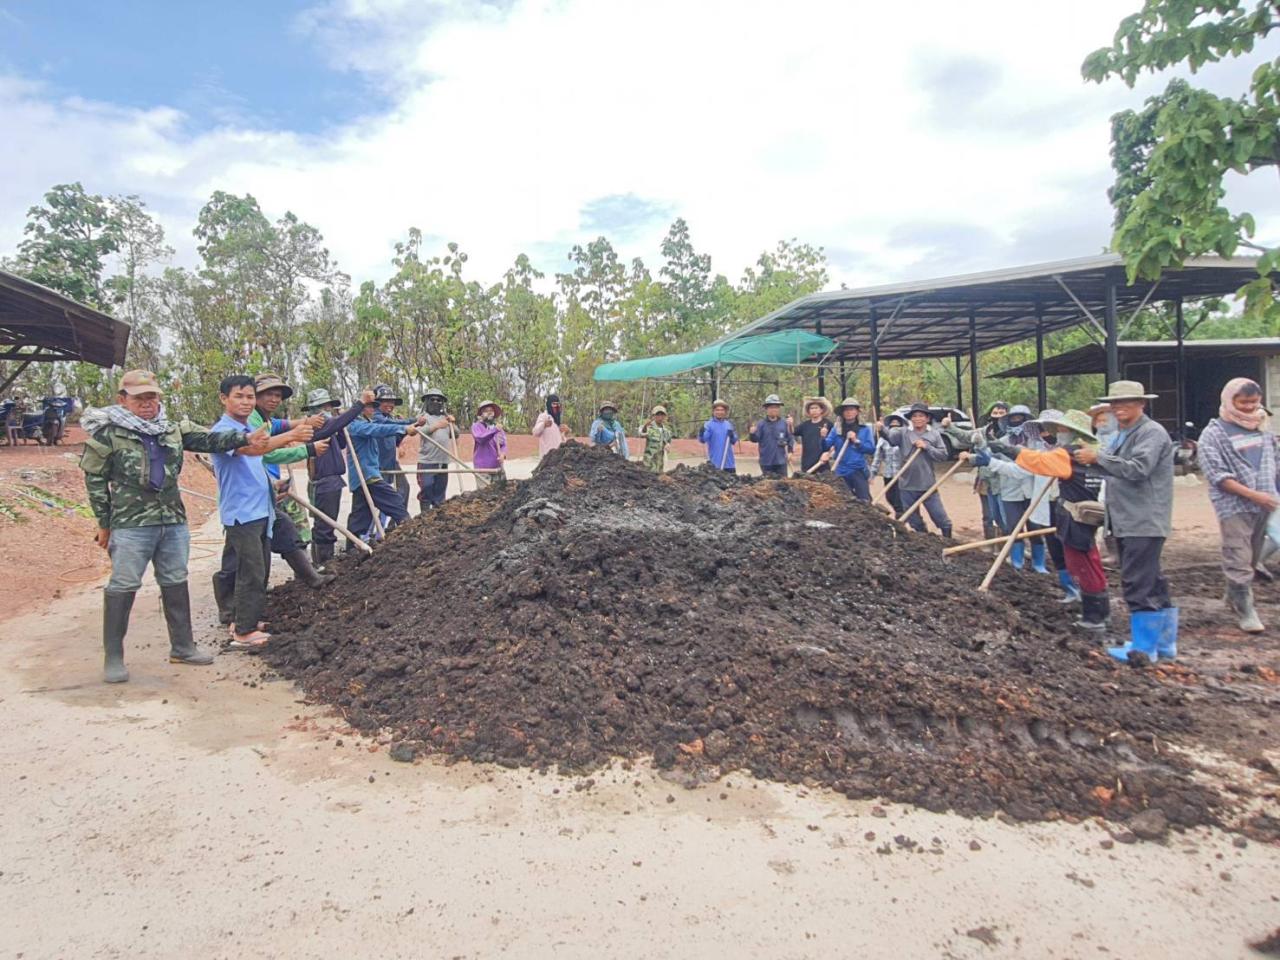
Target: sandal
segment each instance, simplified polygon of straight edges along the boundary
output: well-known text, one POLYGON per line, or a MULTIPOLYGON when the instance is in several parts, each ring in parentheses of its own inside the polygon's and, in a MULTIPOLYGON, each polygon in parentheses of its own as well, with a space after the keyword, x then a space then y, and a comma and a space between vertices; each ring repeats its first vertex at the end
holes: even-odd
POLYGON ((230 649, 247 650, 259 648, 269 642, 272 636, 258 629, 245 635, 233 635, 228 645, 230 649))

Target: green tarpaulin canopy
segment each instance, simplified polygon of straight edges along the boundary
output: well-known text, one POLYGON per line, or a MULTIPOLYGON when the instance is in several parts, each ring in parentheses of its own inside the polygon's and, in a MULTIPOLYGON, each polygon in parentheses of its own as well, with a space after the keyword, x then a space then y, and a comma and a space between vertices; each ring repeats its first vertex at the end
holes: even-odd
POLYGON ((796 330, 787 330, 765 335, 730 340, 685 353, 601 364, 594 371, 594 381, 631 381, 663 377, 698 369, 732 365, 797 365, 811 358, 824 356, 836 347, 836 342, 827 337, 796 330))

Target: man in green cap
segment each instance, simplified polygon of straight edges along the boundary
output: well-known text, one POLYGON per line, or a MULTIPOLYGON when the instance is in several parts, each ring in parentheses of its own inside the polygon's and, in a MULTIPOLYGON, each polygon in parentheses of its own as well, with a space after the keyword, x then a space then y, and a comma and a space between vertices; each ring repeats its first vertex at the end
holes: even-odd
POLYGON ((149 563, 159 586, 170 642, 170 662, 206 666, 213 657, 197 649, 193 637, 187 576, 190 536, 178 485, 186 450, 210 453, 237 451, 256 457, 279 445, 294 441, 293 436, 272 440, 264 428, 255 432, 207 431, 186 420, 167 420, 161 404, 162 391, 154 372, 134 369, 122 376, 115 406, 87 409, 80 422, 88 436, 79 466, 84 472, 89 502, 99 526, 95 541, 111 556, 112 574, 104 590, 103 646, 105 682, 120 683, 129 679, 122 654, 133 602, 149 563))

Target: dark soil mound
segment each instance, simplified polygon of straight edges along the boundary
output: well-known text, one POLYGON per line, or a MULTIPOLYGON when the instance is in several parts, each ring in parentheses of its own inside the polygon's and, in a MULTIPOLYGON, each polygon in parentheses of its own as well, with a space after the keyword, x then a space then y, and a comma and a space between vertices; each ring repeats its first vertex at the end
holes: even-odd
POLYGON ((546 457, 531 480, 459 498, 395 531, 370 560, 339 564, 340 579, 320 593, 292 584, 277 591, 270 616, 276 639, 264 659, 366 731, 387 727, 421 749, 482 761, 582 772, 621 757, 653 756, 660 767, 680 766, 691 776, 744 767, 759 777, 824 784, 856 797, 881 797, 970 814, 1006 812, 1024 820, 1097 813, 1119 818, 1155 806, 1174 824, 1214 823, 1221 798, 1193 782, 1164 742, 1195 739, 1185 691, 1106 658, 1093 641, 1071 635, 1047 576, 1007 573, 989 596, 974 593, 990 557, 942 560, 937 538, 908 534, 828 481, 746 481, 702 468, 655 476, 608 453, 571 444, 546 457))

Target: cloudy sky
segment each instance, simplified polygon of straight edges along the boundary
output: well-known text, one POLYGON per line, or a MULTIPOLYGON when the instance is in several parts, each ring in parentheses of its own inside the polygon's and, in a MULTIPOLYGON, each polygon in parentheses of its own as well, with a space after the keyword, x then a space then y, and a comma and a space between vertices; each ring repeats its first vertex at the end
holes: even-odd
MULTIPOLYGON (((320 228, 340 265, 358 280, 385 278, 393 244, 413 225, 438 242, 458 240, 479 276, 494 278, 522 251, 549 272, 562 268, 568 247, 604 233, 626 254, 653 262, 670 220, 683 215, 716 269, 734 279, 764 249, 787 236, 826 246, 834 282, 854 286, 1093 254, 1109 241, 1108 116, 1162 87, 1164 77, 1136 90, 1083 84, 1078 67, 1140 0, 919 2, 909 5, 792 1, 616 0, 227 0, 206 4, 151 0, 0 0, 0 255, 14 252, 28 208, 53 183, 80 180, 93 193, 138 193, 163 221, 181 263, 192 263, 194 215, 214 189, 253 194, 271 218, 290 210, 320 228)), ((1262 232, 1274 238, 1280 207, 1273 170, 1233 186, 1233 198, 1258 214, 1262 232)), ((1225 92, 1243 92, 1256 53, 1246 63, 1215 66, 1198 81, 1225 92)))

